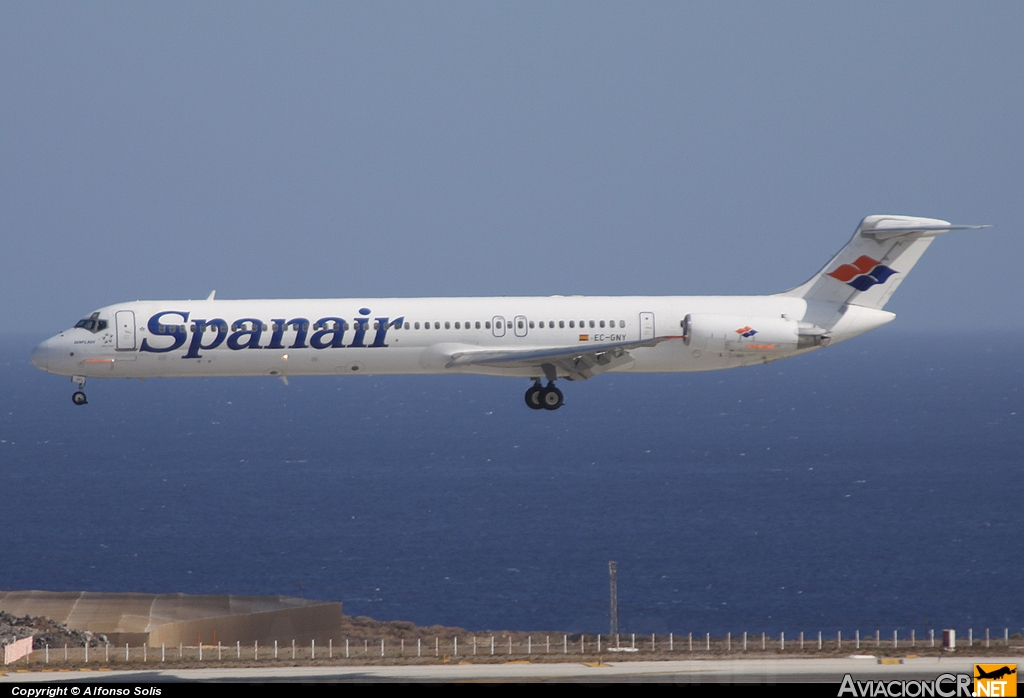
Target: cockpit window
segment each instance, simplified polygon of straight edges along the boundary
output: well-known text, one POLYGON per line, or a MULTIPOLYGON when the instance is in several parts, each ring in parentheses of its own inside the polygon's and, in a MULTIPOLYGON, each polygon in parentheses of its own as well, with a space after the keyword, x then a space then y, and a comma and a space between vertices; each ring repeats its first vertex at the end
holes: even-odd
POLYGON ((105 330, 108 325, 107 321, 99 319, 99 312, 94 312, 87 318, 83 319, 76 323, 75 328, 84 328, 94 333, 105 330))

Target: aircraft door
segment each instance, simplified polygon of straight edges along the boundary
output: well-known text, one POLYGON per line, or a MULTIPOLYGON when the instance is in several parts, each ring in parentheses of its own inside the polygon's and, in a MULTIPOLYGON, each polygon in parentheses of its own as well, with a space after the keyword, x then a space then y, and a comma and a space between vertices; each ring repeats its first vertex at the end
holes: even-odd
POLYGON ((640 340, 655 339, 655 318, 653 312, 640 312, 640 340))
POLYGON ((136 347, 136 329, 134 311, 117 311, 115 316, 116 330, 116 350, 134 350, 136 347))
POLYGON ((515 317, 514 324, 514 332, 517 337, 525 337, 528 332, 528 325, 527 318, 521 315, 515 317))
POLYGON ((504 318, 501 316, 496 316, 492 318, 492 332, 495 337, 504 337, 506 330, 505 326, 506 324, 504 318))

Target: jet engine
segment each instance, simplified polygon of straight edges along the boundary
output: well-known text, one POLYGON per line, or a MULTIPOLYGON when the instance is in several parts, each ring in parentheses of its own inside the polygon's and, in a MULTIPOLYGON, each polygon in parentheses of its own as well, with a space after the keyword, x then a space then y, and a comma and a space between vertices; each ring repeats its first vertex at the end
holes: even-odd
POLYGON ((772 318, 701 313, 693 313, 686 316, 683 322, 683 338, 686 345, 700 351, 754 353, 795 351, 801 344, 800 330, 797 321, 780 317, 772 318))

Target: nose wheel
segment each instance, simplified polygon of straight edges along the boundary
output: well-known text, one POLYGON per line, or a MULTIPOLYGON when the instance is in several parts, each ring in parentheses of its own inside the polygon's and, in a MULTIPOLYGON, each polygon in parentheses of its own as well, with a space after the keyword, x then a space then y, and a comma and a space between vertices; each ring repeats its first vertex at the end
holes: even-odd
POLYGON ((550 382, 546 387, 542 387, 538 381, 526 391, 525 400, 528 407, 537 410, 544 409, 551 410, 555 410, 562 406, 564 399, 562 392, 550 382))
POLYGON ((83 376, 73 376, 71 381, 77 384, 79 389, 72 394, 72 400, 75 405, 83 405, 88 404, 87 401, 86 395, 83 390, 86 380, 83 376))

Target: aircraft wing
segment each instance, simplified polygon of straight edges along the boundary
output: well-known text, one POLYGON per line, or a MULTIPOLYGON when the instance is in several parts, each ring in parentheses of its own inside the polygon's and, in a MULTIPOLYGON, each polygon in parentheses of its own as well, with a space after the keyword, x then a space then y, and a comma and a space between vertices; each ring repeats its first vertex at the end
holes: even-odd
POLYGON ((536 368, 550 380, 560 376, 573 380, 584 380, 632 361, 630 350, 645 347, 653 347, 664 341, 678 337, 665 336, 636 341, 563 347, 554 347, 542 349, 460 351, 452 354, 446 368, 474 365, 484 365, 505 368, 536 368))

